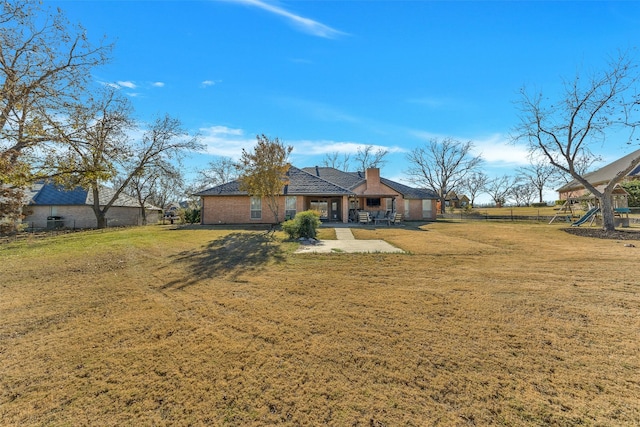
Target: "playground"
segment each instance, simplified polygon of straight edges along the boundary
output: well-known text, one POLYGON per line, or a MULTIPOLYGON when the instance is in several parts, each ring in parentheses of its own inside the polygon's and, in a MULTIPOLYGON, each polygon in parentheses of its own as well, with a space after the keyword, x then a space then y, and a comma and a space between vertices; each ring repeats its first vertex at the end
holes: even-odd
MULTIPOLYGON (((599 200, 589 193, 578 196, 569 195, 564 203, 550 221, 550 224, 559 219, 567 222, 571 222, 571 227, 579 227, 583 225, 594 226, 602 223, 601 217, 602 213, 599 205, 599 200)), ((628 198, 629 194, 620 186, 616 186, 613 192, 611 201, 614 209, 615 222, 616 227, 629 228, 631 221, 630 215, 631 211, 628 204, 628 198)))

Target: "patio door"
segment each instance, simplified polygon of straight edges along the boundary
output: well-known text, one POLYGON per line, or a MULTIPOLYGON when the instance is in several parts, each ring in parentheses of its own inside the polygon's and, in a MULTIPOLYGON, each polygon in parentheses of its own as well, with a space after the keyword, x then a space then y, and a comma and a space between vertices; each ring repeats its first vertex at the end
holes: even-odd
POLYGON ((333 221, 339 221, 342 219, 341 214, 341 199, 331 199, 330 219, 333 221))
POLYGON ((310 209, 313 210, 320 212, 320 218, 321 220, 325 220, 329 219, 329 210, 328 212, 329 205, 327 200, 323 200, 314 200, 310 201, 310 209))

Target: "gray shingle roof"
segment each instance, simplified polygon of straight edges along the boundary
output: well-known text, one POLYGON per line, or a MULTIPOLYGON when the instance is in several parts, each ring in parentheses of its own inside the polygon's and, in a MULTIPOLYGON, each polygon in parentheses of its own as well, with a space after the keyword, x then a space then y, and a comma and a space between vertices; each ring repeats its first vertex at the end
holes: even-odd
MULTIPOLYGON (((352 190, 365 183, 364 172, 345 172, 329 167, 308 167, 301 169, 292 166, 288 173, 290 183, 283 188, 283 195, 356 195, 352 190)), ((381 177, 381 182, 407 199, 436 199, 437 195, 429 190, 413 188, 381 177)), ((210 188, 195 194, 197 196, 219 196, 248 195, 239 189, 239 181, 237 180, 210 188)))
POLYGON ((328 167, 307 167, 302 169, 312 175, 323 179, 346 189, 352 190, 361 185, 365 182, 364 174, 360 172, 344 172, 334 168, 328 167))
MULTIPOLYGON (((633 159, 640 157, 640 150, 637 150, 593 172, 586 174, 584 177, 590 184, 606 184, 619 172, 628 167, 633 159)), ((563 192, 580 188, 584 186, 576 180, 573 180, 556 191, 563 192)), ((640 164, 627 175, 628 176, 640 176, 640 164)))
POLYGON ((406 199, 438 199, 437 194, 431 190, 415 188, 407 186, 403 184, 383 178, 381 178, 381 182, 385 185, 391 188, 399 193, 406 199))
POLYGON ((350 195, 354 193, 350 189, 345 187, 334 181, 329 180, 324 177, 320 177, 312 174, 305 170, 291 167, 288 174, 290 181, 286 188, 284 194, 297 195, 350 195))
MULTIPOLYGON (((352 192, 333 183, 313 175, 305 171, 292 166, 288 171, 289 183, 283 189, 283 195, 347 195, 352 194, 352 192)), ((223 195, 227 196, 236 195, 246 195, 249 193, 240 190, 240 180, 235 180, 228 183, 222 184, 194 194, 197 196, 212 196, 223 195)))

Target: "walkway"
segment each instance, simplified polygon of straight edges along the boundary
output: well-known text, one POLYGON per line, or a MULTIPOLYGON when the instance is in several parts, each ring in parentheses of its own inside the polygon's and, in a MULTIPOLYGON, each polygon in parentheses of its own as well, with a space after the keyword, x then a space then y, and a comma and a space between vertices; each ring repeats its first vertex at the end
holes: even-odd
POLYGON ((314 245, 301 245, 295 253, 404 253, 404 251, 380 239, 372 240, 356 240, 350 228, 335 228, 336 236, 336 240, 322 240, 314 245))

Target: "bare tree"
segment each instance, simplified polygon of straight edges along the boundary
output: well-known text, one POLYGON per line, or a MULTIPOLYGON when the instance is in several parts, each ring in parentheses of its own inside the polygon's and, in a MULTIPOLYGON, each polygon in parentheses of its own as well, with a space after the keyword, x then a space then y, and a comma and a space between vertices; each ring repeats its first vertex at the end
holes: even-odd
POLYGON ((268 206, 274 217, 274 224, 280 222, 279 213, 278 196, 282 194, 283 188, 288 182, 287 173, 291 165, 288 161, 288 157, 293 148, 280 142, 278 138, 270 139, 265 134, 256 136, 258 142, 251 153, 243 149, 241 158, 238 164, 240 175, 240 189, 246 191, 249 195, 266 199, 268 206))
POLYGON ((519 174, 518 176, 520 180, 527 183, 535 189, 540 203, 544 202, 543 197, 544 190, 550 184, 557 183, 560 178, 559 170, 548 162, 542 159, 533 159, 529 165, 518 169, 519 174))
MULTIPOLYGON (((157 159, 144 166, 141 172, 133 176, 130 180, 124 191, 136 198, 140 207, 141 217, 143 226, 147 224, 147 218, 146 211, 150 204, 165 209, 169 195, 182 186, 183 178, 180 169, 165 159, 157 159)), ((120 182, 114 187, 119 188, 122 182, 120 182)), ((126 175, 121 177, 126 180, 126 175)))
POLYGON ((495 178, 489 181, 486 186, 486 191, 490 196, 497 207, 502 207, 507 201, 512 191, 513 187, 517 184, 517 180, 507 175, 503 175, 503 176, 495 178))
POLYGON ((7 0, 0 3, 0 186, 3 190, 3 197, 0 203, 0 223, 3 217, 14 224, 20 212, 14 208, 21 205, 22 189, 31 179, 30 160, 25 158, 35 147, 53 138, 47 123, 61 119, 60 111, 63 106, 75 100, 85 92, 91 70, 107 61, 112 46, 101 44, 95 46, 90 43, 83 28, 70 25, 61 10, 53 11, 42 7, 42 2, 34 0, 7 0))
POLYGON ((515 184, 511 189, 509 196, 515 203, 517 207, 524 206, 529 206, 534 200, 538 190, 535 185, 530 182, 521 182, 515 184))
POLYGON ((626 53, 622 53, 609 61, 605 71, 594 73, 586 78, 577 75, 574 80, 565 82, 563 91, 556 100, 551 101, 541 93, 530 94, 522 88, 520 104, 521 121, 516 130, 515 140, 527 143, 532 153, 545 156, 552 165, 574 178, 598 199, 603 217, 603 230, 610 231, 615 229, 612 195, 615 186, 640 163, 640 155, 632 161, 602 188, 596 188, 577 168, 577 161, 582 158, 589 157, 590 147, 608 142, 608 137, 615 132, 617 136, 625 135, 627 145, 636 145, 635 129, 640 125, 638 118, 639 98, 636 92, 636 84, 638 80, 637 65, 626 53))
POLYGON ((237 178, 238 170, 236 163, 231 158, 225 157, 219 157, 209 162, 206 169, 198 171, 198 179, 199 183, 196 185, 203 189, 215 186, 229 182, 237 178))
POLYGON ((375 149, 374 145, 369 145, 362 147, 358 147, 354 160, 356 164, 360 171, 364 171, 370 168, 379 168, 383 166, 387 161, 383 158, 388 154, 388 150, 381 148, 375 149))
POLYGON ((149 200, 153 205, 162 208, 164 212, 172 202, 177 202, 181 199, 181 195, 183 194, 185 185, 184 178, 181 173, 177 175, 163 175, 157 182, 149 200))
POLYGON ((486 186, 489 180, 488 175, 481 171, 471 173, 464 179, 460 182, 460 190, 466 193, 470 199, 471 208, 474 206, 477 195, 485 191, 486 186))
POLYGON ((451 191, 455 191, 467 176, 476 170, 482 161, 481 156, 473 156, 471 152, 473 147, 472 142, 461 142, 451 138, 440 139, 433 139, 423 146, 415 148, 406 156, 410 166, 406 173, 409 175, 409 180, 420 187, 430 189, 437 193, 440 199, 441 213, 444 213, 446 195, 451 191))
POLYGON ((347 153, 340 154, 339 152, 326 153, 322 162, 323 166, 329 167, 344 171, 348 171, 350 166, 350 155, 347 153))

